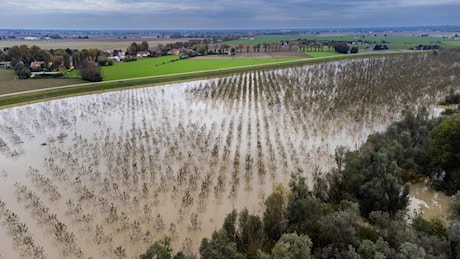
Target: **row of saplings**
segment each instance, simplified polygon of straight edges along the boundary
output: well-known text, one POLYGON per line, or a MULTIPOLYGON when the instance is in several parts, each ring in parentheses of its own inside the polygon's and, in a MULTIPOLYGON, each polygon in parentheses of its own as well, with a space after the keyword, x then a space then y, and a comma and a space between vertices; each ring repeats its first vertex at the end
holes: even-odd
MULTIPOLYGON (((212 238, 203 238, 199 251, 201 258, 382 258, 460 258, 460 175, 460 117, 455 115, 443 118, 429 119, 426 109, 422 109, 415 115, 408 110, 403 111, 404 119, 391 125, 385 132, 371 135, 365 144, 356 151, 346 151, 340 147, 336 152, 337 168, 327 174, 315 177, 314 187, 311 191, 300 172, 292 174, 292 178, 288 189, 280 185, 267 198, 265 202, 266 209, 262 217, 249 214, 246 209, 239 213, 234 210, 225 218, 222 228, 212 234, 212 238), (421 215, 417 215, 408 222, 407 213, 409 183, 415 179, 429 175, 435 186, 448 194, 456 194, 453 202, 450 206, 450 218, 448 224, 437 218, 427 220, 421 215)), ((169 237, 156 241, 140 258, 169 258, 173 256, 169 237)), ((173 257, 196 257, 179 252, 173 257)))

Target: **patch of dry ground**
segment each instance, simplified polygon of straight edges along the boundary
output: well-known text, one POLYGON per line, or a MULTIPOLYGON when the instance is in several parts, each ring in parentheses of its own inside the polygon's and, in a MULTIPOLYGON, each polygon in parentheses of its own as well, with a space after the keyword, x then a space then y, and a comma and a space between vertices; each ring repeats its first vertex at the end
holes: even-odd
POLYGON ((0 69, 0 95, 9 93, 25 91, 39 89, 44 89, 52 87, 75 84, 84 83, 84 81, 77 79, 57 79, 53 78, 47 79, 35 79, 21 80, 15 79, 14 75, 12 70, 0 69))

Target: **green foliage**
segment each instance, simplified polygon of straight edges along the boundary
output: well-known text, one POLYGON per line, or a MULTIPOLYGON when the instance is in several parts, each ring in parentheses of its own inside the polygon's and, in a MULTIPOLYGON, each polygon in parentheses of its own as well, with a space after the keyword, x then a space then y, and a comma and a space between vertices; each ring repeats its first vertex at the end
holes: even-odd
POLYGON ((399 253, 397 254, 397 258, 410 259, 420 259, 425 257, 425 250, 421 247, 415 244, 408 242, 404 242, 400 247, 399 253))
POLYGON ((447 230, 447 234, 450 241, 456 242, 460 242, 460 221, 456 220, 455 220, 451 222, 447 230))
POLYGON ((30 78, 31 74, 31 72, 29 68, 23 65, 19 65, 19 64, 15 66, 15 70, 16 74, 17 75, 19 79, 26 79, 30 78))
POLYGON ((315 244, 321 247, 329 246, 331 248, 335 250, 342 251, 347 249, 348 245, 355 244, 358 240, 357 233, 355 228, 356 222, 359 218, 359 210, 357 204, 349 201, 342 201, 339 209, 317 220, 317 224, 319 228, 319 237, 315 244))
POLYGON ((447 232, 448 238, 451 244, 452 256, 453 258, 457 258, 460 257, 460 221, 456 220, 453 220, 448 227, 447 232))
POLYGON ((150 259, 154 258, 163 259, 170 259, 172 255, 171 240, 172 239, 168 237, 164 237, 164 238, 157 241, 143 254, 142 253, 139 257, 142 259, 150 259))
POLYGON ((343 42, 339 42, 339 43, 334 44, 334 50, 339 53, 346 54, 347 54, 350 49, 350 48, 347 43, 343 42))
POLYGON ((449 206, 450 211, 453 219, 455 219, 460 220, 460 191, 457 191, 456 196, 455 194, 454 199, 452 202, 449 206))
POLYGON ((102 81, 103 78, 102 73, 100 67, 93 63, 88 62, 84 61, 86 62, 83 62, 79 71, 79 73, 83 80, 86 80, 91 82, 95 82, 102 81))
MULTIPOLYGON (((337 173, 332 173, 329 181, 330 185, 328 197, 330 201, 338 202, 345 199, 359 202, 362 217, 367 217, 371 211, 386 211, 392 216, 405 209, 408 203, 409 186, 405 183, 423 175, 431 175, 429 148, 432 141, 429 133, 440 123, 440 119, 429 119, 427 109, 421 108, 416 115, 406 108, 403 112, 403 119, 389 126, 385 132, 370 135, 367 141, 356 151, 350 152, 336 151, 337 173)), ((449 183, 454 182, 449 179, 449 183)))
POLYGON ((421 232, 417 232, 416 244, 424 248, 426 254, 425 258, 448 258, 451 254, 451 250, 450 243, 446 235, 442 237, 429 235, 425 233, 421 232))
POLYGON ((237 236, 236 223, 238 216, 237 212, 234 208, 231 213, 227 215, 224 221, 223 228, 227 237, 232 241, 236 241, 237 240, 237 236))
POLYGON ((148 51, 149 47, 149 45, 147 41, 144 41, 139 44, 135 42, 131 43, 131 45, 127 48, 127 52, 129 54, 127 55, 136 56, 137 53, 141 51, 148 51))
POLYGON ((308 234, 314 241, 320 235, 319 227, 317 221, 323 217, 325 213, 325 208, 321 200, 313 196, 309 190, 304 177, 292 175, 290 183, 291 195, 288 202, 287 211, 288 231, 292 232, 296 230, 300 234, 308 234))
POLYGON ((213 233, 211 239, 203 239, 200 246, 200 253, 202 258, 311 258, 371 258, 440 258, 457 257, 460 247, 460 226, 457 221, 452 222, 447 229, 441 220, 437 219, 425 220, 422 215, 415 217, 410 225, 404 213, 400 211, 392 215, 385 211, 371 211, 367 220, 359 217, 360 212, 358 203, 343 200, 338 203, 322 201, 309 191, 304 178, 297 175, 291 175, 290 190, 286 191, 280 186, 276 187, 273 193, 267 197, 263 223, 268 226, 263 226, 261 220, 256 215, 250 215, 246 209, 239 214, 234 210, 226 216, 222 229, 213 233), (273 241, 273 234, 278 234, 279 226, 276 219, 283 223, 287 223, 286 230, 277 241, 273 241), (268 246, 262 243, 264 239, 276 242, 268 246), (287 208, 283 211, 283 204, 287 197, 287 208))
POLYGON ((311 251, 312 243, 310 239, 307 235, 299 235, 296 233, 288 233, 283 235, 273 247, 272 252, 274 258, 283 259, 302 259, 311 258, 311 251))
POLYGON ((107 65, 108 61, 108 58, 105 56, 101 55, 97 57, 97 63, 100 65, 98 66, 103 66, 107 65))
POLYGON ((212 236, 211 240, 204 238, 201 242, 199 250, 201 258, 208 259, 222 259, 220 258, 235 259, 244 258, 243 254, 239 253, 237 249, 236 242, 230 240, 224 230, 215 231, 212 236))
POLYGON ((450 169, 459 167, 460 157, 460 118, 448 118, 441 123, 437 128, 430 132, 430 137, 432 137, 433 141, 430 147, 430 157, 432 158, 431 163, 434 167, 440 167, 444 169, 450 169))
POLYGON ((443 221, 438 218, 434 218, 429 220, 424 219, 421 215, 417 215, 412 221, 412 225, 416 231, 425 233, 426 234, 431 236, 444 237, 446 236, 446 233, 447 229, 443 221))
POLYGON ((354 54, 359 52, 359 51, 358 47, 353 47, 350 49, 350 53, 354 54))
POLYGON ((379 233, 379 236, 383 238, 392 248, 397 248, 404 242, 410 241, 414 241, 415 237, 415 231, 407 224, 403 214, 400 212, 392 218, 388 212, 380 211, 374 211, 369 214, 370 223, 374 225, 377 229, 379 233))
POLYGON ((235 209, 232 213, 228 214, 224 222, 222 229, 213 233, 211 241, 206 238, 202 240, 200 247, 200 253, 202 258, 255 258, 259 255, 258 252, 261 248, 264 240, 264 235, 263 224, 259 216, 249 214, 246 208, 238 215, 235 209))
POLYGON ((243 253, 248 258, 256 258, 258 249, 262 247, 264 236, 263 224, 259 216, 255 215, 249 215, 249 214, 246 208, 239 214, 239 219, 238 232, 236 236, 236 240, 238 248, 238 251, 243 253))
POLYGON ((455 194, 460 188, 460 118, 447 118, 429 134, 432 139, 432 142, 429 148, 429 156, 431 159, 430 165, 435 169, 435 173, 433 179, 436 186, 450 195, 455 194))
POLYGON ((287 211, 288 193, 282 185, 278 185, 273 192, 269 195, 265 201, 265 209, 263 217, 264 230, 267 236, 270 241, 270 246, 273 246, 276 241, 285 233, 287 227, 286 218, 287 211))

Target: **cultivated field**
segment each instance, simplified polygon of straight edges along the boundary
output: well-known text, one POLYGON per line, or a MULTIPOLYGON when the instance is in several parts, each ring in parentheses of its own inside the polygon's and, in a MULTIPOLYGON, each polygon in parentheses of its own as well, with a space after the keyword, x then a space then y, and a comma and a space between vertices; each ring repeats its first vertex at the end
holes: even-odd
MULTIPOLYGON (((143 59, 133 62, 116 63, 112 66, 103 67, 104 81, 131 78, 165 75, 181 73, 202 71, 218 69, 236 68, 236 67, 256 65, 287 61, 291 61, 300 59, 298 54, 293 57, 284 58, 286 57, 268 58, 261 57, 255 58, 234 58, 227 56, 211 56, 203 58, 193 58, 181 60, 176 56, 167 56, 156 58, 143 59)), ((302 55, 304 59, 308 56, 302 55)))
POLYGON ((15 46, 15 45, 19 46, 24 44, 30 46, 36 45, 43 49, 66 49, 68 48, 72 50, 77 49, 87 49, 96 48, 102 50, 107 50, 120 49, 124 51, 127 49, 132 42, 138 42, 147 41, 150 47, 158 46, 156 45, 160 44, 164 44, 173 43, 179 41, 186 41, 190 40, 189 38, 173 39, 138 38, 123 39, 111 38, 100 38, 96 39, 70 39, 48 40, 23 40, 19 39, 15 40, 0 40, 0 48, 15 46))
POLYGON ((398 118, 403 107, 431 106, 444 97, 451 87, 459 89, 459 51, 434 54, 366 58, 333 62, 285 69, 238 73, 227 77, 147 88, 142 88, 69 98, 0 110, 0 253, 2 257, 95 258, 138 257, 156 240, 166 235, 171 236, 175 250, 183 250, 187 255, 196 253, 200 240, 222 225, 225 215, 233 209, 249 208, 250 213, 262 214, 264 200, 277 182, 287 184, 292 173, 307 177, 311 186, 315 175, 327 171, 334 166, 333 154, 336 147, 342 145, 352 149, 358 147, 370 133, 381 130, 398 118))
POLYGON ((335 35, 263 35, 252 38, 235 40, 226 42, 226 43, 235 45, 240 44, 251 45, 269 43, 284 41, 303 39, 323 41, 345 41, 356 42, 360 40, 363 41, 368 41, 371 43, 360 46, 364 48, 368 47, 372 48, 375 44, 379 44, 385 41, 390 49, 407 49, 412 48, 420 44, 427 45, 436 44, 445 47, 457 47, 460 41, 441 37, 442 36, 430 36, 420 37, 421 33, 412 35, 401 35, 388 33, 387 37, 384 33, 368 33, 366 34, 357 34, 335 35))

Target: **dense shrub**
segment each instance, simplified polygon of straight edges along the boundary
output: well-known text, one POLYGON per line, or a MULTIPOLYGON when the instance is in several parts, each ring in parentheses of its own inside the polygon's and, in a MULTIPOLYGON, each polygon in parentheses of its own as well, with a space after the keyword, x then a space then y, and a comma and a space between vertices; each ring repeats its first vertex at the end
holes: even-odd
POLYGON ((350 47, 345 43, 338 43, 336 44, 335 44, 334 48, 336 52, 344 54, 347 54, 350 49, 350 47))
POLYGON ((373 50, 388 50, 388 46, 385 44, 378 44, 374 46, 373 50))
POLYGON ((23 65, 16 65, 15 70, 16 73, 19 79, 26 79, 30 78, 31 74, 31 70, 27 67, 23 65))
POLYGON ((433 180, 437 188, 442 190, 451 195, 455 194, 460 188, 460 118, 448 118, 438 125, 434 130, 429 133, 432 140, 429 150, 430 165, 433 167, 433 180))
POLYGON ((98 82, 103 80, 102 72, 100 67, 93 63, 87 62, 83 62, 79 71, 79 73, 83 80, 86 80, 92 82, 98 82))

